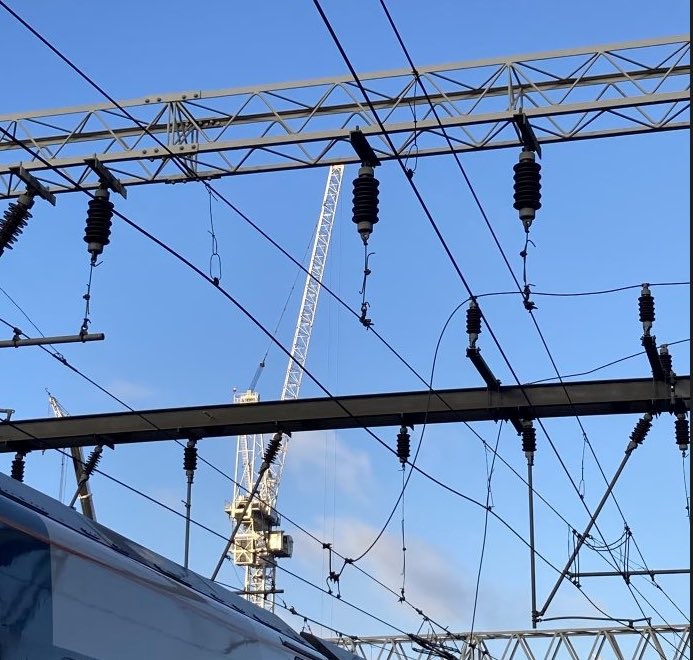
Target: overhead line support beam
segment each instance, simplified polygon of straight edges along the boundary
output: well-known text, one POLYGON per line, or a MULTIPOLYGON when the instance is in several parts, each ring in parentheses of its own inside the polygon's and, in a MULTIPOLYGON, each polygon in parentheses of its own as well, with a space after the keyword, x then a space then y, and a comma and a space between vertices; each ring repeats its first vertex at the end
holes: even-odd
POLYGON ((678 376, 673 386, 651 379, 609 380, 515 386, 502 386, 496 391, 480 388, 409 392, 262 402, 239 405, 230 404, 171 409, 0 422, 0 453, 24 450, 94 445, 101 443, 121 444, 178 439, 185 440, 192 434, 199 438, 275 433, 278 423, 286 433, 321 430, 387 426, 400 427, 404 415, 409 425, 421 424, 551 418, 579 416, 650 413, 656 415, 682 407, 690 410, 690 375, 678 376))

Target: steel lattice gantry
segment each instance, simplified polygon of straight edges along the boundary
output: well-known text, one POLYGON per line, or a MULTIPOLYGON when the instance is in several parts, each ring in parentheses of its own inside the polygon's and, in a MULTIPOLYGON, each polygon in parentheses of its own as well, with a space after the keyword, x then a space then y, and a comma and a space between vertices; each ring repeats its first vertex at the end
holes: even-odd
POLYGON ((348 76, 243 88, 155 95, 124 101, 0 115, 0 198, 18 197, 25 185, 14 173, 20 165, 45 183, 52 193, 96 188, 99 178, 85 162, 96 157, 126 186, 162 182, 173 183, 228 175, 352 163, 358 160, 349 143, 349 131, 359 127, 383 161, 416 152, 419 157, 450 152, 450 143, 457 152, 517 146, 513 117, 524 112, 541 144, 571 140, 690 128, 690 35, 674 37, 444 65, 360 75, 376 113, 377 120, 353 78, 348 76), (377 119, 383 123, 393 146, 384 139, 377 119), (429 104, 429 98, 436 108, 436 118, 429 104))
POLYGON ((690 624, 672 625, 548 630, 538 631, 476 632, 471 634, 425 635, 390 637, 366 637, 354 639, 343 637, 332 640, 360 656, 374 660, 427 660, 433 657, 455 658, 461 660, 479 660, 489 658, 521 660, 575 660, 579 659, 624 660, 646 660, 650 659, 685 660, 690 658, 690 624))

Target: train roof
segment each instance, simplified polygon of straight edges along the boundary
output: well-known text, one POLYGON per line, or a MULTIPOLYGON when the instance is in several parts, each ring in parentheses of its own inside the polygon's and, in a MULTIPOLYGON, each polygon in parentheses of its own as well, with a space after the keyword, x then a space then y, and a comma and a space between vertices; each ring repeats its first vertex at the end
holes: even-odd
POLYGON ((265 624, 300 643, 307 642, 296 631, 277 615, 252 604, 228 589, 168 559, 92 520, 45 494, 0 472, 0 494, 5 496, 66 527, 127 557, 185 585, 209 597, 265 624))

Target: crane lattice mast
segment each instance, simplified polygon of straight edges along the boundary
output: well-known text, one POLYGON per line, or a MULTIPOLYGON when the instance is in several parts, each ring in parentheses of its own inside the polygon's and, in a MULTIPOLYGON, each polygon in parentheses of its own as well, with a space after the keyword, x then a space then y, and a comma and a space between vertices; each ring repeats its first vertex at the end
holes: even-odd
MULTIPOLYGON (((88 480, 83 479, 85 462, 82 447, 70 447, 71 455, 76 479, 79 489, 79 499, 82 512, 85 516, 93 520, 96 520, 94 505, 91 491, 88 480)), ((55 417, 62 417, 69 416, 67 412, 52 394, 48 391, 49 400, 49 404, 55 417)))
MULTIPOLYGON (((234 520, 244 517, 231 553, 234 563, 245 568, 244 593, 247 599, 269 609, 273 609, 276 590, 276 559, 291 556, 293 548, 293 539, 278 528, 281 519, 275 509, 279 484, 287 449, 286 439, 282 445, 275 462, 266 473, 256 498, 246 508, 248 493, 252 490, 264 449, 263 435, 238 437, 235 472, 236 478, 233 500, 225 509, 234 520)), ((344 165, 332 165, 329 170, 320 213, 314 237, 311 256, 285 378, 280 397, 281 400, 298 398, 331 238, 333 224, 340 192, 344 169, 344 165)), ((234 395, 234 403, 253 403, 259 401, 259 395, 254 389, 256 382, 254 378, 251 388, 239 395, 234 395)))

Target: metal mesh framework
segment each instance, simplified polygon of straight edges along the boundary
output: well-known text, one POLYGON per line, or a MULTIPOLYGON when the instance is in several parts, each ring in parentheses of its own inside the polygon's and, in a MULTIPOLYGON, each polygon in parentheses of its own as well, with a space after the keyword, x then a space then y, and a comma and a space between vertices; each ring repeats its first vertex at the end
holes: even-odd
POLYGON ((428 660, 432 657, 431 649, 445 650, 449 655, 443 656, 467 660, 494 658, 500 660, 584 660, 589 659, 612 660, 645 660, 652 659, 683 660, 690 657, 690 624, 660 626, 518 631, 507 632, 477 633, 470 635, 419 635, 416 640, 405 637, 366 637, 355 640, 342 637, 333 641, 362 657, 377 660, 411 659, 428 660))
POLYGON ((25 186, 11 171, 21 164, 55 193, 96 188, 99 179, 84 160, 96 157, 128 185, 210 179, 227 175, 352 163, 358 160, 348 142, 348 132, 358 126, 367 137, 381 160, 416 155, 420 157, 450 152, 450 147, 421 87, 427 92, 456 152, 517 146, 512 116, 524 111, 541 143, 689 128, 690 36, 673 37, 436 66, 367 74, 360 77, 396 149, 391 149, 352 77, 331 78, 243 88, 154 95, 113 104, 106 103, 0 115, 0 197, 17 197, 25 186), (67 175, 77 184, 68 182, 60 173, 67 175), (39 154, 45 164, 26 150, 39 154))

